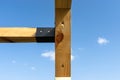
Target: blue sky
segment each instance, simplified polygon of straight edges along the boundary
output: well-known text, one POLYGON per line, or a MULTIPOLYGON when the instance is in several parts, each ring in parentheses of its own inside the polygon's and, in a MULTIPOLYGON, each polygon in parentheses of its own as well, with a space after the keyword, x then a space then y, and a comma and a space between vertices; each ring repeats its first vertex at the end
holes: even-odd
MULTIPOLYGON (((120 1, 118 0, 73 0, 72 7, 72 58, 73 56, 72 65, 72 80, 120 80, 120 47, 119 49, 120 43, 120 36, 119 38, 120 30, 120 1)), ((11 44, 4 43, 0 44, 0 80, 54 80, 54 43, 25 43, 17 44, 19 43, 11 44)), ((7 26, 14 27, 50 27, 48 26, 54 27, 54 0, 0 0, 0 26, 3 27, 9 27, 7 26)))

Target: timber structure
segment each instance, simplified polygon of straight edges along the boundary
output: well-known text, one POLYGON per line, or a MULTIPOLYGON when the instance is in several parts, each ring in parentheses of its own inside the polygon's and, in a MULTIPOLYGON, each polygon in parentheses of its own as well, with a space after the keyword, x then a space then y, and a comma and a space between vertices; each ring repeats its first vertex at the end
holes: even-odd
POLYGON ((55 80, 71 80, 71 8, 72 0, 55 0, 55 28, 24 28, 18 27, 14 28, 10 27, 8 28, 0 27, 0 43, 14 43, 27 42, 25 43, 32 42, 50 42, 55 43, 55 80))

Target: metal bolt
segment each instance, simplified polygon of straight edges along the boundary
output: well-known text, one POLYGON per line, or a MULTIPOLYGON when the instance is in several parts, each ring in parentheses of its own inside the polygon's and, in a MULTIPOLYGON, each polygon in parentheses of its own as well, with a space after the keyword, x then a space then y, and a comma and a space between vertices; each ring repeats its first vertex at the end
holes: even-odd
POLYGON ((43 30, 39 31, 42 32, 42 31, 43 30))
POLYGON ((64 28, 64 22, 61 23, 62 28, 64 28))

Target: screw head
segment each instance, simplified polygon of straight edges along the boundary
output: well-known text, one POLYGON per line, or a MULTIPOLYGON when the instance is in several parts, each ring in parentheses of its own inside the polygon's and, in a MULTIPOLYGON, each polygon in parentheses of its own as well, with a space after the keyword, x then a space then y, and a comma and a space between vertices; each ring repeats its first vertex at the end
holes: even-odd
POLYGON ((40 32, 43 32, 41 29, 40 32))

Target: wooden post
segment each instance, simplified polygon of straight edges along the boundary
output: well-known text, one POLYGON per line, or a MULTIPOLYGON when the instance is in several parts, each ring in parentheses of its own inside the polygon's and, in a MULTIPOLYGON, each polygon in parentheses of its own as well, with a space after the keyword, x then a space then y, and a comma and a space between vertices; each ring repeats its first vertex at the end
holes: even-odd
POLYGON ((71 9, 70 11, 71 5, 71 0, 55 0, 55 80, 71 80, 71 9))

